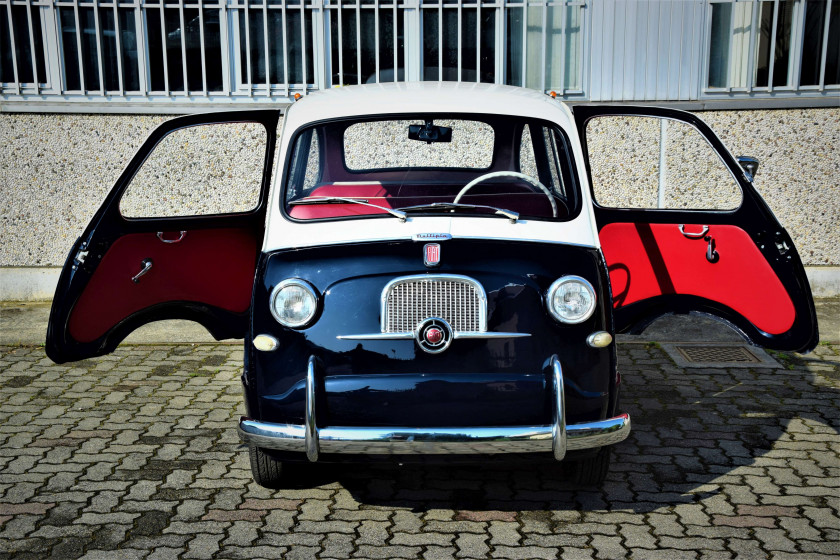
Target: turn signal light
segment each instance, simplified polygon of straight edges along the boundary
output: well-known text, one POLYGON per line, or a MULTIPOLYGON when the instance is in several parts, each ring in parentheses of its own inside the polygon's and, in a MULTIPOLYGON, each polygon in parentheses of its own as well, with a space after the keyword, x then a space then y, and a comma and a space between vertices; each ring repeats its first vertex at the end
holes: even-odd
POLYGON ((611 334, 607 332, 603 331, 599 331, 591 334, 587 339, 587 344, 594 348, 600 348, 608 346, 612 342, 613 338, 611 334))

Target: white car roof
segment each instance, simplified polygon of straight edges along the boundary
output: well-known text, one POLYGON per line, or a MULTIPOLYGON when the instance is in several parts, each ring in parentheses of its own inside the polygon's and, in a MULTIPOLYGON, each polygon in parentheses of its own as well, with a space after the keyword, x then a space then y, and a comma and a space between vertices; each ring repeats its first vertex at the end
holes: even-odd
POLYGON ((302 247, 417 238, 425 234, 447 234, 454 238, 515 240, 570 244, 589 247, 600 247, 582 155, 572 114, 566 105, 542 93, 522 88, 492 84, 445 82, 401 82, 343 87, 315 92, 294 103, 286 112, 280 137, 263 248, 263 252, 302 247), (285 175, 284 166, 292 138, 298 129, 312 123, 342 118, 411 113, 447 113, 504 115, 543 119, 555 123, 567 132, 580 188, 581 212, 572 221, 520 220, 514 225, 503 219, 491 219, 463 214, 447 216, 409 216, 407 222, 380 216, 365 219, 294 222, 286 218, 281 211, 282 181, 285 175))
POLYGON ((397 82, 344 87, 318 91, 303 97, 289 108, 285 117, 287 130, 292 131, 311 122, 364 115, 435 112, 491 114, 509 115, 544 119, 557 122, 564 127, 571 122, 571 113, 565 104, 535 90, 495 84, 453 82, 397 82))

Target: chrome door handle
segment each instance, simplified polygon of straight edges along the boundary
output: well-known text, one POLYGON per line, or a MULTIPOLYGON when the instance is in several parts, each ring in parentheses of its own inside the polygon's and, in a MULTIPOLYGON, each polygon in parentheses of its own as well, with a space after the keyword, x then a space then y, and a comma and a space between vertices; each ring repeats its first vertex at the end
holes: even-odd
POLYGON ((704 224, 702 232, 697 233, 692 233, 684 231, 684 224, 679 224, 678 228, 681 234, 688 238, 693 238, 697 239, 702 238, 709 232, 709 226, 704 224))
POLYGON ((136 284, 139 283, 139 279, 147 273, 152 268, 153 264, 152 260, 147 258, 141 262, 142 268, 140 272, 130 279, 136 284))
POLYGON ((164 243, 170 244, 179 243, 185 238, 187 231, 180 231, 180 236, 176 239, 165 239, 163 236, 164 232, 157 232, 157 238, 164 243))

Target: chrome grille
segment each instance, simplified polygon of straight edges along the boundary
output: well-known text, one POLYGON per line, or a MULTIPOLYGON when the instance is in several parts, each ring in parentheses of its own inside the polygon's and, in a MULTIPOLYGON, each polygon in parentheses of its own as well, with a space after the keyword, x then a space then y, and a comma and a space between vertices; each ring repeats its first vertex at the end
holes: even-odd
POLYGON ((452 275, 438 275, 400 278, 390 282, 383 292, 382 332, 413 332, 419 323, 430 317, 438 317, 448 322, 455 332, 478 332, 486 330, 486 297, 480 284, 471 278, 452 275))

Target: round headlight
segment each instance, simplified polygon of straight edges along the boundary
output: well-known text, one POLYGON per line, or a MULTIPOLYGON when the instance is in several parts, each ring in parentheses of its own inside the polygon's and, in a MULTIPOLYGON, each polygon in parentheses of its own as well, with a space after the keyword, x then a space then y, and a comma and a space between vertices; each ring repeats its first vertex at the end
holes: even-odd
POLYGON ((595 291, 589 282, 579 276, 564 276, 553 283, 549 289, 547 303, 550 313, 559 321, 570 324, 580 323, 588 319, 593 313, 595 309, 596 299, 595 291))
POLYGON ((282 282, 275 287, 271 296, 270 310, 275 319, 284 326, 295 328, 303 327, 310 323, 316 313, 318 300, 315 291, 310 284, 302 280, 296 279, 290 279, 282 282))

